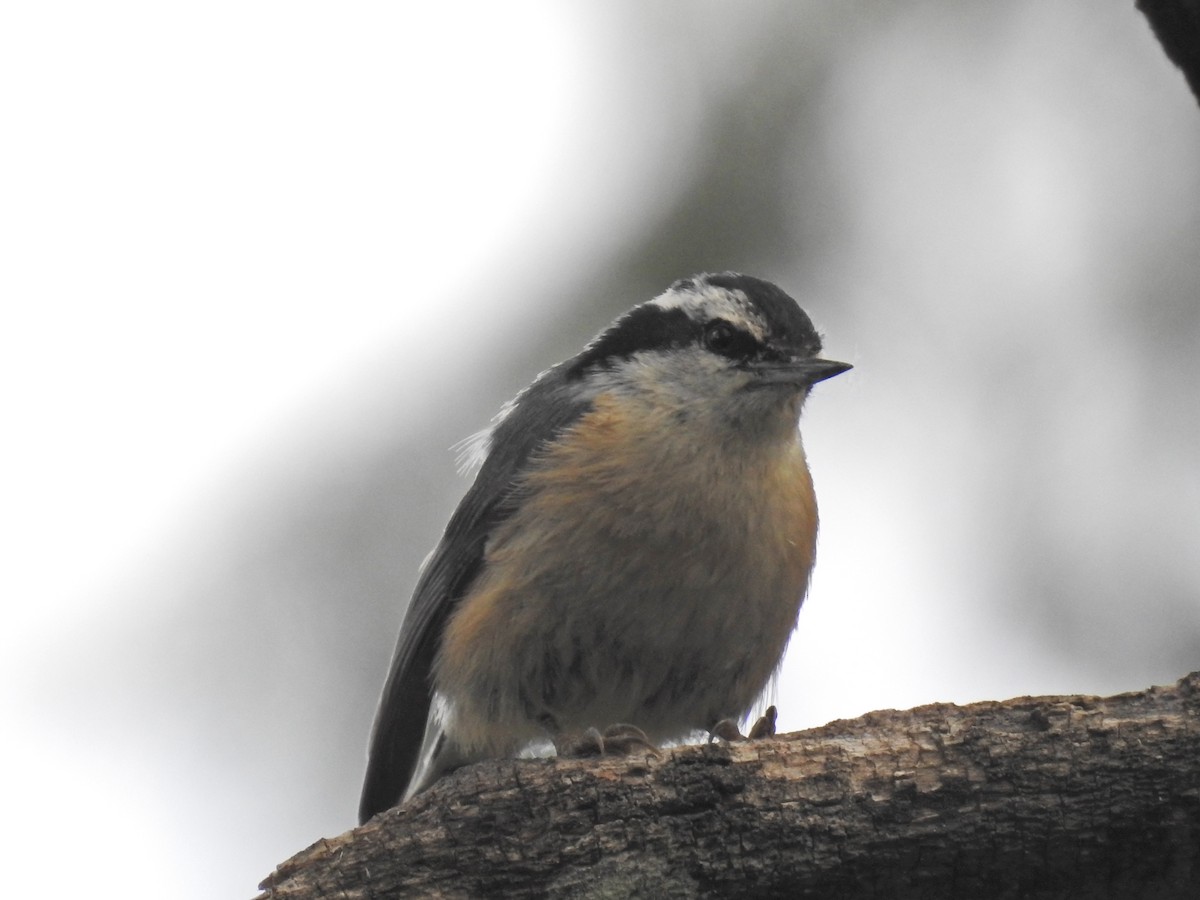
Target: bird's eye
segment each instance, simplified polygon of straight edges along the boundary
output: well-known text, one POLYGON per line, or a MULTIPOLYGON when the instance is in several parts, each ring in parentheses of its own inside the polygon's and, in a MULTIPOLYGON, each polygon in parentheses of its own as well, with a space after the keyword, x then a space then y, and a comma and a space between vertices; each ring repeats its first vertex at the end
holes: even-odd
POLYGON ((736 328, 727 321, 718 319, 707 324, 704 331, 704 345, 708 350, 726 357, 737 359, 749 358, 757 348, 757 343, 751 335, 736 328))

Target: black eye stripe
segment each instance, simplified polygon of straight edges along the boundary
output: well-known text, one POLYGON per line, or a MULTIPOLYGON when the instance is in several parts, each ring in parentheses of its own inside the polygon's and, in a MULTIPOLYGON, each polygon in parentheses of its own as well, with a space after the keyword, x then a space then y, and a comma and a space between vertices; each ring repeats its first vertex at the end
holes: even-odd
POLYGON ((717 319, 708 323, 705 327, 703 336, 705 347, 712 352, 733 359, 747 359, 755 355, 760 349, 759 343, 752 335, 723 319, 717 319))
POLYGON ((643 304, 635 308, 617 321, 593 341, 591 345, 574 361, 567 374, 569 378, 579 377, 588 369, 605 367, 620 359, 626 359, 639 352, 680 348, 694 343, 697 338, 698 327, 683 309, 675 308, 666 309, 650 304, 643 304))

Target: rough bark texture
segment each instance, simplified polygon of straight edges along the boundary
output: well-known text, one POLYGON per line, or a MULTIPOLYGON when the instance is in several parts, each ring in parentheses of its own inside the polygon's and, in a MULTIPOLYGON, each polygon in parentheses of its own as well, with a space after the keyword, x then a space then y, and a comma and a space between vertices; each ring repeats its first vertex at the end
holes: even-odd
POLYGON ((1137 6, 1146 17, 1169 59, 1181 69, 1199 103, 1200 101, 1200 0, 1137 0, 1137 6))
POLYGON ((799 733, 746 743, 679 747, 656 757, 591 760, 497 760, 465 768, 408 803, 334 839, 320 841, 280 866, 260 887, 272 898, 441 896, 946 898, 1200 898, 1200 672, 1172 686, 1112 697, 1043 697, 879 712, 799 733))

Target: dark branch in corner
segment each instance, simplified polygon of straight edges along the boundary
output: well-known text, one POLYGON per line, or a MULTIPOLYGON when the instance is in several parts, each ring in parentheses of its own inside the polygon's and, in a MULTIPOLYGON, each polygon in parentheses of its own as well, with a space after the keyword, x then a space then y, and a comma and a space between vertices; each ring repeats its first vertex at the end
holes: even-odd
POLYGON ((1183 73, 1195 97, 1200 103, 1200 0, 1137 0, 1137 7, 1146 16, 1166 55, 1183 73))

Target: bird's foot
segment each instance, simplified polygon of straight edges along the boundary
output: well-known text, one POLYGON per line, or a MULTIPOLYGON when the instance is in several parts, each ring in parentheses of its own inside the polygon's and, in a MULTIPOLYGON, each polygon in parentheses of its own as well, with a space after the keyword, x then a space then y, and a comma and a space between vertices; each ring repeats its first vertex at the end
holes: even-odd
POLYGON ((640 751, 658 756, 658 749, 641 729, 631 724, 620 723, 609 726, 602 732, 591 726, 581 733, 560 733, 554 740, 557 755, 564 757, 619 756, 628 756, 640 751))
POLYGON ((736 720, 732 719, 724 719, 716 723, 710 730, 710 743, 718 739, 732 742, 758 739, 775 735, 776 731, 777 709, 773 704, 767 708, 764 713, 753 725, 748 736, 741 733, 736 720))

